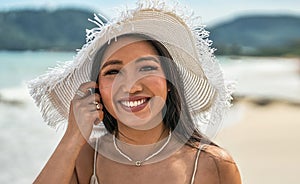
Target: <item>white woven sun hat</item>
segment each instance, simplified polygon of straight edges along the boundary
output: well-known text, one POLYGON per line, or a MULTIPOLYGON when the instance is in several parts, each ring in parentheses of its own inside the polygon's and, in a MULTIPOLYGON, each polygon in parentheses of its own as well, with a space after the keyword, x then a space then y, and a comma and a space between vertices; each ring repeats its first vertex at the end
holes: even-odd
POLYGON ((122 11, 118 17, 104 23, 95 15, 93 22, 98 26, 87 31, 86 43, 78 52, 73 61, 69 61, 62 65, 56 67, 45 74, 29 82, 30 93, 38 106, 41 110, 44 120, 52 127, 56 127, 67 120, 68 116, 70 103, 80 85, 91 80, 91 70, 94 56, 103 45, 111 40, 117 40, 118 36, 122 35, 135 33, 146 35, 160 42, 169 52, 179 70, 184 86, 184 92, 189 110, 193 118, 195 124, 201 129, 206 124, 210 124, 219 125, 224 114, 230 105, 231 95, 231 85, 226 85, 218 62, 214 54, 214 50, 211 46, 211 42, 208 38, 209 35, 199 17, 195 17, 190 11, 182 9, 176 3, 169 7, 166 2, 162 0, 142 0, 137 3, 137 8, 122 11))

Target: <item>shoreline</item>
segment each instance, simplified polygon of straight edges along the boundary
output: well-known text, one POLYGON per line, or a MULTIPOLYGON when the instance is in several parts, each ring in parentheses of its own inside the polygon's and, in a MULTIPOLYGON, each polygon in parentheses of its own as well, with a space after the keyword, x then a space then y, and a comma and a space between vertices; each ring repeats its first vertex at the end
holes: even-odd
POLYGON ((243 95, 233 95, 233 97, 232 104, 247 103, 259 106, 266 106, 278 103, 294 106, 296 106, 300 107, 300 96, 298 100, 294 100, 286 98, 281 98, 258 96, 253 96, 247 95, 249 96, 243 95))

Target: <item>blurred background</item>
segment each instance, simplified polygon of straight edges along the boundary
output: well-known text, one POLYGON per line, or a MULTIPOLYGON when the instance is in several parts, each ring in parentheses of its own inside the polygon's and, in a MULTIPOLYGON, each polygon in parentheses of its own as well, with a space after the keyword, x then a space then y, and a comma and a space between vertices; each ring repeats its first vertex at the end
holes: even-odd
MULTIPOLYGON (((178 3, 192 7, 196 15, 201 16, 203 24, 207 25, 215 52, 223 68, 225 79, 236 81, 236 90, 234 94, 233 106, 227 115, 218 134, 213 139, 232 154, 238 164, 244 184, 267 184, 298 183, 300 156, 300 143, 300 74, 300 1, 296 0, 274 1, 269 0, 261 1, 257 0, 247 1, 242 0, 210 1, 182 0, 178 3)), ((117 15, 118 8, 133 7, 135 1, 123 0, 108 1, 54 0, 24 0, 20 1, 14 0, 7 1, 0 0, 0 166, 0 183, 31 183, 49 158, 63 133, 64 129, 55 130, 48 127, 43 121, 39 112, 28 93, 25 82, 44 73, 50 68, 55 67, 59 62, 72 60, 76 53, 76 49, 80 48, 85 42, 85 29, 95 27, 87 19, 93 17, 93 13, 100 13, 109 19, 117 15)))

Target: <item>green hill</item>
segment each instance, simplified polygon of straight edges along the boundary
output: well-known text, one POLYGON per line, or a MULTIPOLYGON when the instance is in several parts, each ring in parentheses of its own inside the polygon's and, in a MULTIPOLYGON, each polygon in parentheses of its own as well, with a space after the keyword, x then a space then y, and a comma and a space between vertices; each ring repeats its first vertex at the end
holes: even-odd
MULTIPOLYGON (((85 10, 71 9, 59 9, 54 11, 42 10, 20 10, 0 12, 0 50, 55 50, 59 51, 63 50, 72 51, 82 46, 85 42, 85 29, 96 26, 88 21, 88 18, 93 18, 93 12, 85 10)), ((286 16, 276 16, 264 15, 262 16, 249 16, 239 17, 233 20, 216 25, 208 28, 211 33, 210 39, 213 40, 213 47, 217 48, 216 54, 229 55, 244 55, 277 56, 300 56, 300 17, 286 16)))
POLYGON ((288 16, 277 16, 265 15, 261 16, 255 15, 257 16, 250 16, 240 17, 231 21, 220 24, 210 28, 211 38, 214 42, 214 46, 218 49, 217 53, 220 54, 247 55, 300 55, 300 17, 288 16))
POLYGON ((80 47, 85 41, 85 28, 94 26, 88 21, 88 18, 93 18, 93 13, 84 10, 62 9, 60 10, 51 11, 43 10, 23 10, 4 12, 0 13, 0 50, 73 50, 80 47))

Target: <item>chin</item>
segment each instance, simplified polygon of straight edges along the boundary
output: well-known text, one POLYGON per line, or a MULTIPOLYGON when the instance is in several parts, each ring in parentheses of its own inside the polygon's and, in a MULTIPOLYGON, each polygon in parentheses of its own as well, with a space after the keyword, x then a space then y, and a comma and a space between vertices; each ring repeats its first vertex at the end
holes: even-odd
POLYGON ((125 118, 119 119, 118 123, 119 122, 128 127, 133 129, 140 130, 149 130, 154 128, 160 124, 161 122, 162 124, 162 120, 161 116, 157 117, 151 117, 150 119, 148 115, 148 118, 141 118, 137 116, 131 118, 127 116, 125 118))

